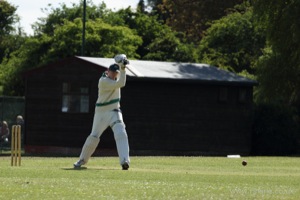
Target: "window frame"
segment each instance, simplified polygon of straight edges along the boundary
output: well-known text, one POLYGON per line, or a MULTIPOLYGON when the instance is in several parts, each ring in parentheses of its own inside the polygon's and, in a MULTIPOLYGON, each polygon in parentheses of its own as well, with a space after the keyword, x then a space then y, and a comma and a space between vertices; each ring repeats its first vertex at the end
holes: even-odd
POLYGON ((62 91, 61 100, 61 109, 60 109, 62 113, 73 114, 85 114, 90 112, 90 84, 88 83, 82 83, 67 81, 62 83, 62 87, 61 93, 62 91))

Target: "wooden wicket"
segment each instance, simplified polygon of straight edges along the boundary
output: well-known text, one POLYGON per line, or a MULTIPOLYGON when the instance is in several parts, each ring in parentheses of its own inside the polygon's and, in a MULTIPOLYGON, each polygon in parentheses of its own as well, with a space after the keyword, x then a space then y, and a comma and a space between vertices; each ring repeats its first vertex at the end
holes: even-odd
POLYGON ((13 125, 12 127, 11 144, 11 166, 21 166, 21 126, 19 125, 13 125))

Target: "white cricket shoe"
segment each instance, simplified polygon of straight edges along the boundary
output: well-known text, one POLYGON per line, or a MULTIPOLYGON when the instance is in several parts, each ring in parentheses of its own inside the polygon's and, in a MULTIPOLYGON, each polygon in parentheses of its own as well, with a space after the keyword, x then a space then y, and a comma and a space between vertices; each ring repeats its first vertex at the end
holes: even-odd
POLYGON ((73 164, 74 168, 79 168, 86 163, 85 162, 83 159, 79 159, 78 161, 73 164))

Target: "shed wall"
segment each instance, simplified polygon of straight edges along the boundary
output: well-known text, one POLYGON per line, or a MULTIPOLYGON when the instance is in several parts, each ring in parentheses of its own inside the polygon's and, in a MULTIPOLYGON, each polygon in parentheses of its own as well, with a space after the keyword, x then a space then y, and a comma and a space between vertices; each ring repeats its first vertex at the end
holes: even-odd
MULTIPOLYGON (((25 141, 26 145, 35 146, 45 146, 74 147, 81 147, 91 130, 94 112, 94 107, 97 97, 97 87, 99 78, 104 70, 91 67, 86 63, 70 62, 57 67, 53 67, 40 71, 36 74, 31 75, 27 78, 26 93, 26 132, 25 141), (81 82, 85 84, 88 83, 90 96, 89 101, 89 113, 64 113, 61 111, 62 107, 62 86, 63 82, 81 82)), ((102 143, 102 147, 109 147, 112 142, 113 138, 110 137, 102 143)), ((107 133, 103 135, 106 137, 107 133)))
MULTIPOLYGON (((122 97, 121 106, 128 134, 131 153, 148 152, 157 152, 169 154, 184 154, 219 155, 236 154, 249 155, 251 145, 252 113, 252 86, 225 85, 195 82, 169 81, 147 81, 135 79, 128 79, 126 87, 122 89, 122 97), (243 91, 245 96, 244 101, 240 100, 240 92, 243 91), (225 100, 222 91, 226 91, 225 100)), ((72 60, 69 62, 61 63, 56 66, 43 69, 27 77, 26 96, 26 128, 25 143, 29 146, 47 146, 81 148, 92 127, 94 108, 97 97, 97 87, 99 78, 105 69, 86 62, 79 62, 72 60), (62 98, 62 83, 68 81, 89 84, 89 113, 65 113, 61 112, 62 98)), ((98 149, 115 149, 115 144, 111 130, 107 129, 101 138, 101 142, 98 149)))
POLYGON ((247 91, 247 102, 239 102, 239 95, 240 87, 228 86, 228 99, 224 102, 220 102, 219 98, 220 88, 224 87, 216 85, 212 86, 200 84, 160 83, 145 82, 141 83, 135 82, 129 82, 123 91, 124 95, 122 101, 124 116, 127 127, 131 148, 135 150, 154 150, 161 151, 202 152, 203 154, 218 155, 224 155, 232 153, 247 154, 250 152, 252 119, 252 87, 243 88, 247 91))

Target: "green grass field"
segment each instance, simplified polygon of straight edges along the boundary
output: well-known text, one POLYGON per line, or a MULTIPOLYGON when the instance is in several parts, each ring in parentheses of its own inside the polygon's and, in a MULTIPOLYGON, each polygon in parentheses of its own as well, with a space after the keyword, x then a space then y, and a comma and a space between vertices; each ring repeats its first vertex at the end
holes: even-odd
POLYGON ((214 157, 132 157, 130 169, 126 171, 122 171, 117 157, 95 157, 91 159, 86 169, 74 170, 71 165, 78 158, 22 157, 22 167, 10 167, 10 157, 4 156, 0 158, 0 199, 73 199, 107 199, 112 200, 127 199, 180 199, 184 200, 189 199, 282 199, 300 199, 300 158, 294 157, 258 157, 236 158, 214 157), (244 167, 241 163, 244 158, 248 161, 248 165, 244 167))

